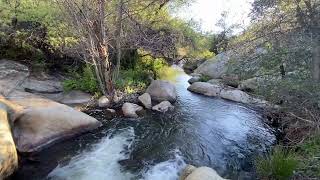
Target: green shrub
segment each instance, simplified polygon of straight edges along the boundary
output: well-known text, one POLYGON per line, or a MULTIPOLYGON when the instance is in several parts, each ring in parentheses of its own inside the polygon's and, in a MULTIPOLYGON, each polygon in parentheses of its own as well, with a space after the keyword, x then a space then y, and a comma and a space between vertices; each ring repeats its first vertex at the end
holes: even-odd
POLYGON ((70 73, 73 78, 68 80, 66 80, 63 82, 63 86, 65 91, 75 90, 79 90, 90 93, 94 94, 95 93, 100 93, 98 83, 93 70, 92 70, 91 66, 87 65, 80 74, 74 71, 70 73))
POLYGON ((286 150, 280 146, 276 146, 271 153, 267 155, 264 157, 259 157, 255 162, 256 169, 258 174, 261 178, 272 179, 283 180, 288 179, 292 176, 294 172, 298 167, 298 161, 295 154, 291 152, 286 150))
POLYGON ((127 93, 132 93, 137 92, 145 88, 149 83, 149 78, 148 80, 149 75, 148 72, 140 69, 131 69, 127 70, 121 70, 119 74, 119 78, 115 81, 115 85, 117 89, 123 91, 127 93))

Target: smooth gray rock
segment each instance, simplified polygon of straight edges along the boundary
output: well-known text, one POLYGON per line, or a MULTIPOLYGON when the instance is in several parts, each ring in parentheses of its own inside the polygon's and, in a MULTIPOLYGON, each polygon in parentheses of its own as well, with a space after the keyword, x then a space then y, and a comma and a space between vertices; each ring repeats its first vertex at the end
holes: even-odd
POLYGON ((164 101, 160 103, 159 104, 154 106, 153 108, 152 106, 152 110, 164 113, 166 112, 174 109, 174 106, 168 101, 164 101))
POLYGON ((18 151, 23 152, 33 152, 38 151, 51 144, 60 140, 75 136, 76 135, 97 128, 102 124, 94 118, 73 108, 26 92, 14 91, 8 96, 8 100, 17 106, 9 105, 15 108, 15 112, 19 115, 15 115, 13 130, 14 137, 18 151))
POLYGON ((192 84, 196 82, 199 82, 201 78, 200 76, 195 76, 191 78, 187 81, 191 84, 192 84))
POLYGON ((177 98, 177 96, 176 89, 174 85, 168 81, 160 80, 154 80, 147 89, 146 92, 150 94, 152 100, 155 101, 159 102, 166 101, 175 102, 177 98))
POLYGON ((234 89, 224 89, 220 92, 220 96, 221 98, 233 101, 247 104, 253 103, 253 98, 251 96, 244 92, 240 90, 234 89))
POLYGON ((22 83, 21 88, 25 91, 32 93, 54 94, 63 92, 63 87, 61 81, 57 79, 53 78, 44 80, 40 80, 33 77, 29 77, 31 78, 28 78, 22 83))
POLYGON ((188 90, 197 93, 202 94, 208 96, 219 96, 221 91, 223 88, 223 87, 216 85, 211 84, 206 82, 196 82, 194 83, 188 87, 188 90))
POLYGON ((122 107, 122 111, 125 117, 132 118, 137 118, 139 117, 137 113, 138 112, 143 110, 143 107, 140 106, 136 104, 130 103, 124 103, 122 107))
POLYGON ((98 106, 101 108, 103 108, 110 107, 111 103, 108 97, 104 96, 103 96, 99 98, 98 102, 98 106))
POLYGON ((107 112, 113 115, 117 114, 116 113, 116 110, 108 108, 109 109, 106 109, 107 112))
POLYGON ((145 108, 149 109, 153 108, 152 107, 151 97, 149 93, 144 93, 144 94, 138 97, 138 100, 142 103, 145 108))

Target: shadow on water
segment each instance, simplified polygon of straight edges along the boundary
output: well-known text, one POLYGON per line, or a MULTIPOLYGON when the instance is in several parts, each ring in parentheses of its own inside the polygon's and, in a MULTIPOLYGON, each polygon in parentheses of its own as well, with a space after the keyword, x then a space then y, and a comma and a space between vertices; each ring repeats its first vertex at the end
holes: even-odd
POLYGON ((276 140, 272 129, 266 125, 258 112, 246 106, 217 98, 211 98, 195 94, 187 91, 189 76, 180 71, 175 82, 178 94, 178 100, 175 105, 175 111, 165 114, 148 111, 143 118, 135 119, 116 118, 111 120, 106 120, 102 111, 92 111, 90 114, 103 122, 104 126, 98 130, 53 146, 34 156, 35 161, 24 160, 22 168, 11 178, 16 179, 87 179, 109 179, 114 180, 127 179, 178 180, 178 174, 186 164, 192 164, 198 166, 208 166, 214 168, 222 176, 233 179, 253 179, 253 161, 255 155, 265 152, 276 140))

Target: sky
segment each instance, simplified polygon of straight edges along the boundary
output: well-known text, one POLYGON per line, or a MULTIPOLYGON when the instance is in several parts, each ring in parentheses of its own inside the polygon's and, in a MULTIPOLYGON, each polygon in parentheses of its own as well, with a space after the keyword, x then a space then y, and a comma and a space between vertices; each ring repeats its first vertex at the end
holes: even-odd
POLYGON ((197 0, 188 7, 183 8, 179 13, 177 13, 178 16, 188 20, 191 19, 195 20, 201 23, 201 29, 204 31, 220 32, 219 28, 215 26, 215 25, 220 18, 223 11, 229 11, 229 19, 228 24, 239 23, 243 25, 248 25, 250 21, 248 17, 251 7, 251 3, 254 0, 197 0))

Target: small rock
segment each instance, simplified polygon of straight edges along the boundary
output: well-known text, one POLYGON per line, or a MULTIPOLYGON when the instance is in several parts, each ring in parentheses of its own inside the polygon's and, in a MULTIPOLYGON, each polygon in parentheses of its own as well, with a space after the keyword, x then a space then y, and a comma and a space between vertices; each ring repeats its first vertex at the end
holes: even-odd
POLYGON ((103 96, 99 98, 98 102, 98 106, 101 108, 109 107, 110 106, 110 102, 109 98, 105 97, 107 96, 103 96))
POLYGON ((139 101, 142 103, 145 108, 150 109, 151 109, 152 105, 151 101, 151 97, 149 93, 144 93, 144 94, 138 97, 139 101))
POLYGON ((116 110, 112 109, 108 109, 110 108, 106 109, 107 112, 113 115, 116 114, 116 110))
POLYGON ((159 104, 153 107, 152 106, 152 110, 164 113, 170 110, 173 110, 174 108, 174 106, 168 101, 164 101, 159 104))
POLYGON ((138 118, 139 116, 138 117, 137 112, 144 110, 142 109, 144 108, 136 104, 130 103, 124 103, 122 107, 122 110, 125 117, 132 118, 138 118))

